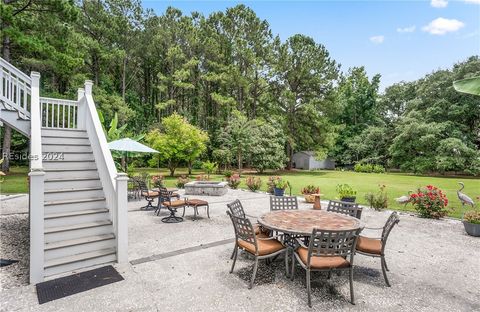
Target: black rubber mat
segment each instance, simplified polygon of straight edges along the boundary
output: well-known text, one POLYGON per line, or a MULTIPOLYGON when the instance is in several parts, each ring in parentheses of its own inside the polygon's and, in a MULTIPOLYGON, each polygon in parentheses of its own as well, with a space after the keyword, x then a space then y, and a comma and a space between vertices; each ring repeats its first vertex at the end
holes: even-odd
POLYGON ((106 266, 100 268, 48 281, 37 284, 36 287, 39 304, 41 304, 75 294, 99 287, 123 280, 123 277, 111 266, 106 266))

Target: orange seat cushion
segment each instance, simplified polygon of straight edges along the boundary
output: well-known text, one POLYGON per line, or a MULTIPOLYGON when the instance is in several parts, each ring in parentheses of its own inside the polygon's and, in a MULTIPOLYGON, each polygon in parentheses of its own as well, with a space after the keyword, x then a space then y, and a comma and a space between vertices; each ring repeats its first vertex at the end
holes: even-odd
POLYGON ((174 201, 170 201, 172 202, 166 201, 165 201, 161 203, 165 206, 174 207, 182 207, 186 204, 184 200, 176 200, 174 201))
POLYGON ((187 204, 191 206, 204 206, 208 205, 208 202, 203 200, 197 199, 187 199, 187 204))
POLYGON ((147 191, 142 191, 142 196, 149 197, 157 197, 159 196, 159 192, 157 191, 151 191, 145 192, 147 191))
MULTIPOLYGON (((310 267, 316 269, 326 269, 345 268, 350 266, 350 262, 342 257, 338 256, 312 256, 310 262, 310 267)), ((298 254, 303 263, 306 265, 308 260, 308 248, 300 247, 297 251, 298 254)))
POLYGON ((366 253, 375 254, 380 255, 381 253, 382 248, 382 244, 381 240, 377 239, 370 238, 362 236, 359 236, 356 247, 357 250, 366 253))
MULTIPOLYGON (((258 254, 260 256, 272 254, 276 252, 285 248, 279 241, 275 239, 263 240, 259 240, 258 238, 268 238, 268 236, 264 234, 259 234, 257 236, 258 254)), ((243 249, 252 254, 255 254, 255 248, 254 244, 252 244, 243 240, 239 239, 237 242, 239 247, 243 248, 243 249)))

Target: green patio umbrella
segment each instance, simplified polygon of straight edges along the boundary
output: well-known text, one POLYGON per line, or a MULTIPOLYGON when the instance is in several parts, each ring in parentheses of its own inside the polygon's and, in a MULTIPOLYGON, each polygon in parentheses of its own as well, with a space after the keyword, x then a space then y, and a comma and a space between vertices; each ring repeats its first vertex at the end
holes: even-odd
POLYGON ((126 138, 114 141, 113 141, 107 144, 110 150, 114 150, 122 152, 124 152, 125 160, 125 171, 126 173, 128 167, 127 160, 128 152, 139 153, 157 153, 159 152, 149 147, 129 138, 126 138))
POLYGON ((455 80, 453 84, 456 91, 464 93, 476 95, 480 95, 480 77, 472 77, 474 78, 469 78, 461 80, 456 81, 455 80))

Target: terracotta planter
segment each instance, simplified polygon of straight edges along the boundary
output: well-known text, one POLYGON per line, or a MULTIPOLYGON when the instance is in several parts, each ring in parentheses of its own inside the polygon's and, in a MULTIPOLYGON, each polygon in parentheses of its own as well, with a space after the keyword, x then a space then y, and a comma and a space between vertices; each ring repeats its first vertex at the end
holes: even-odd
POLYGON ((314 203, 315 198, 316 197, 310 194, 304 194, 305 201, 308 203, 314 203))
POLYGON ((463 221, 464 227, 468 235, 476 237, 480 237, 480 224, 471 223, 466 221, 463 221))

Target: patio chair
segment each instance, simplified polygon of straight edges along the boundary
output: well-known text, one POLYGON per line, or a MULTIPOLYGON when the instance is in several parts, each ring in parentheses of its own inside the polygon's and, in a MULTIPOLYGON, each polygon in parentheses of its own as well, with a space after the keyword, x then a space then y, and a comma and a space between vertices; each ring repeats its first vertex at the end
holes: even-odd
POLYGON ((145 181, 140 179, 137 179, 136 181, 140 190, 140 195, 144 197, 147 201, 149 203, 145 206, 140 208, 142 210, 146 210, 155 209, 155 207, 151 204, 155 200, 154 199, 159 197, 159 192, 157 191, 149 190, 145 181))
POLYGON ((359 215, 359 205, 356 203, 337 201, 330 200, 327 207, 327 211, 332 212, 343 214, 354 217, 360 219, 361 215, 360 213, 359 215))
MULTIPOLYGON (((227 203, 228 210, 229 209, 231 214, 234 216, 241 218, 246 218, 246 214, 245 214, 243 206, 240 201, 240 200, 236 199, 236 200, 228 204, 227 203)), ((259 224, 253 224, 254 230, 256 235, 262 233, 268 236, 269 235, 269 231, 261 228, 259 224)), ((235 249, 234 249, 230 258, 231 259, 233 259, 235 253, 235 249)))
POLYGON ((172 200, 170 192, 165 188, 159 188, 159 203, 157 211, 157 216, 159 215, 161 207, 163 206, 169 210, 170 215, 161 219, 162 222, 169 223, 175 223, 184 221, 182 217, 177 217, 175 214, 178 208, 184 208, 187 203, 186 199, 182 200, 172 200))
POLYGON ((298 201, 296 196, 270 196, 270 211, 281 210, 298 210, 298 201))
POLYGON ((308 306, 312 308, 311 301, 311 272, 314 271, 326 272, 330 275, 332 271, 349 271, 349 276, 351 303, 355 304, 354 298, 353 281, 353 263, 358 236, 362 229, 342 231, 313 230, 309 240, 308 248, 299 240, 300 247, 295 251, 292 263, 291 276, 292 282, 294 278, 295 263, 298 262, 306 271, 306 279, 308 299, 308 306))
POLYGON ((389 270, 386 263, 385 256, 385 248, 388 237, 390 233, 393 228, 400 220, 397 212, 393 212, 389 217, 386 222, 384 226, 379 228, 371 228, 365 227, 366 229, 375 230, 382 230, 382 235, 378 238, 373 238, 364 236, 360 236, 356 247, 356 251, 361 254, 374 257, 381 257, 381 266, 384 278, 387 286, 389 287, 391 286, 387 277, 386 271, 390 271, 389 270))
MULTIPOLYGON (((229 210, 227 212, 233 224, 235 235, 235 243, 234 256, 230 273, 233 272, 238 254, 238 250, 241 249, 254 256, 255 260, 253 271, 250 283, 248 288, 252 289, 258 268, 258 261, 264 259, 269 259, 286 252, 286 248, 274 237, 269 237, 263 233, 255 234, 253 226, 248 218, 243 218, 232 215, 229 210)), ((285 262, 287 274, 288 275, 287 261, 287 257, 285 257, 285 262)))

